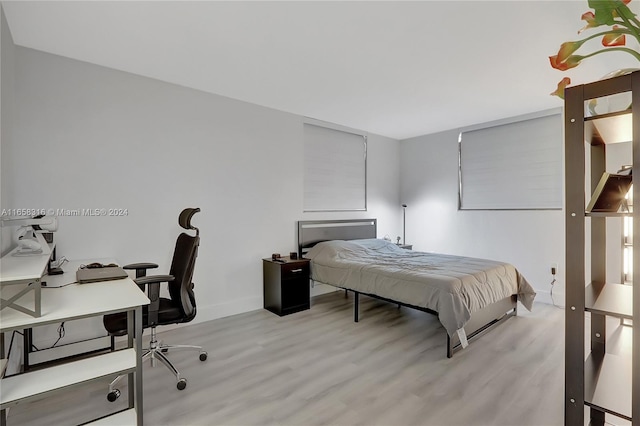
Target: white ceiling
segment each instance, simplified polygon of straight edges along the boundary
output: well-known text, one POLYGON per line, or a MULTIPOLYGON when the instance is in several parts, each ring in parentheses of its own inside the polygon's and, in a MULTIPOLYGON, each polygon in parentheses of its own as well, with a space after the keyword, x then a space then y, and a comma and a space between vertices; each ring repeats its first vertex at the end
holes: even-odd
MULTIPOLYGON (((577 30, 582 27, 581 14, 588 10, 587 1, 444 1, 250 2, 178 1, 60 2, 2 1, 15 44, 209 92, 398 139, 441 131, 561 106, 561 100, 548 95, 566 74, 576 83, 590 82, 615 69, 637 65, 629 55, 614 53, 597 56, 565 74, 549 67, 548 56, 557 53, 560 43, 577 38, 577 30)), ((637 12, 638 4, 629 4, 637 12)))

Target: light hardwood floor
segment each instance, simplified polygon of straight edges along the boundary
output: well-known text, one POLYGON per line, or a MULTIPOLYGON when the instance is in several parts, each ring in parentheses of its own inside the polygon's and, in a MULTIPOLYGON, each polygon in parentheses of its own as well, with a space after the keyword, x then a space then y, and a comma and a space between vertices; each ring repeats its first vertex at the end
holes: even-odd
MULTIPOLYGON (((435 316, 361 296, 361 315, 359 324, 352 321, 352 297, 346 299, 341 291, 315 297, 310 310, 280 318, 264 309, 159 333, 160 338, 170 343, 204 345, 210 355, 207 361, 199 362, 197 353, 182 352, 169 355, 189 382, 185 391, 178 391, 170 373, 161 365, 144 368, 144 417, 147 425, 519 425, 551 426, 563 424, 564 360, 564 311, 554 306, 537 303, 532 313, 519 306, 519 315, 499 326, 450 359, 446 359, 445 332, 435 316)), ((106 402, 107 381, 92 382, 68 393, 12 408, 8 415, 8 425, 63 425, 80 423, 124 407, 126 400, 126 385, 122 385, 123 396, 115 403, 106 402)))

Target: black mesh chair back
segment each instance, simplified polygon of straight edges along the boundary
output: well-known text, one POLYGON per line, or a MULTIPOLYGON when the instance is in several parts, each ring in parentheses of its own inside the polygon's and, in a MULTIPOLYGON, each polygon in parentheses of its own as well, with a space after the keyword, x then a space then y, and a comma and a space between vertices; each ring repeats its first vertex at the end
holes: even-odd
POLYGON ((170 296, 173 302, 181 307, 181 313, 183 318, 183 322, 189 322, 196 316, 196 306, 192 280, 200 238, 198 229, 191 224, 191 220, 194 214, 199 212, 200 208, 187 208, 182 211, 179 217, 178 222, 183 229, 190 230, 195 230, 195 236, 193 236, 183 233, 177 239, 171 266, 170 271, 170 275, 174 276, 175 280, 169 284, 169 290, 170 296))
POLYGON ((199 236, 192 236, 182 233, 177 240, 170 270, 170 275, 174 276, 175 280, 169 283, 169 290, 170 296, 175 305, 180 306, 181 310, 182 322, 189 322, 196 316, 196 306, 192 280, 199 242, 199 236))

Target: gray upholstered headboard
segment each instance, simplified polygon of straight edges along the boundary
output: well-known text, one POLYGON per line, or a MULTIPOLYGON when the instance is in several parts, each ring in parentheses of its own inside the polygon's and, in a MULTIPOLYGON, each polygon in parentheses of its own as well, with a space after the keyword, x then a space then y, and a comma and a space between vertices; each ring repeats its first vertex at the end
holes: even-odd
POLYGON ((301 258, 311 247, 320 242, 331 240, 345 240, 377 238, 377 219, 353 219, 351 220, 335 220, 301 221, 298 222, 298 253, 301 258))

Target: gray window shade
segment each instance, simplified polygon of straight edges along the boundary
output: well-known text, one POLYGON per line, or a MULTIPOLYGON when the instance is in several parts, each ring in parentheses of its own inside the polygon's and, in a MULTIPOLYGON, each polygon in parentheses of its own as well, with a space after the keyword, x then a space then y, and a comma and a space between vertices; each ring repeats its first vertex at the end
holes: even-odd
POLYGON ((507 210, 528 209, 562 209, 562 115, 556 114, 462 133, 460 141, 460 209, 503 209, 507 210))
POLYGON ((305 123, 304 128, 304 195, 303 207, 304 211, 329 211, 366 210, 366 136, 305 123))

